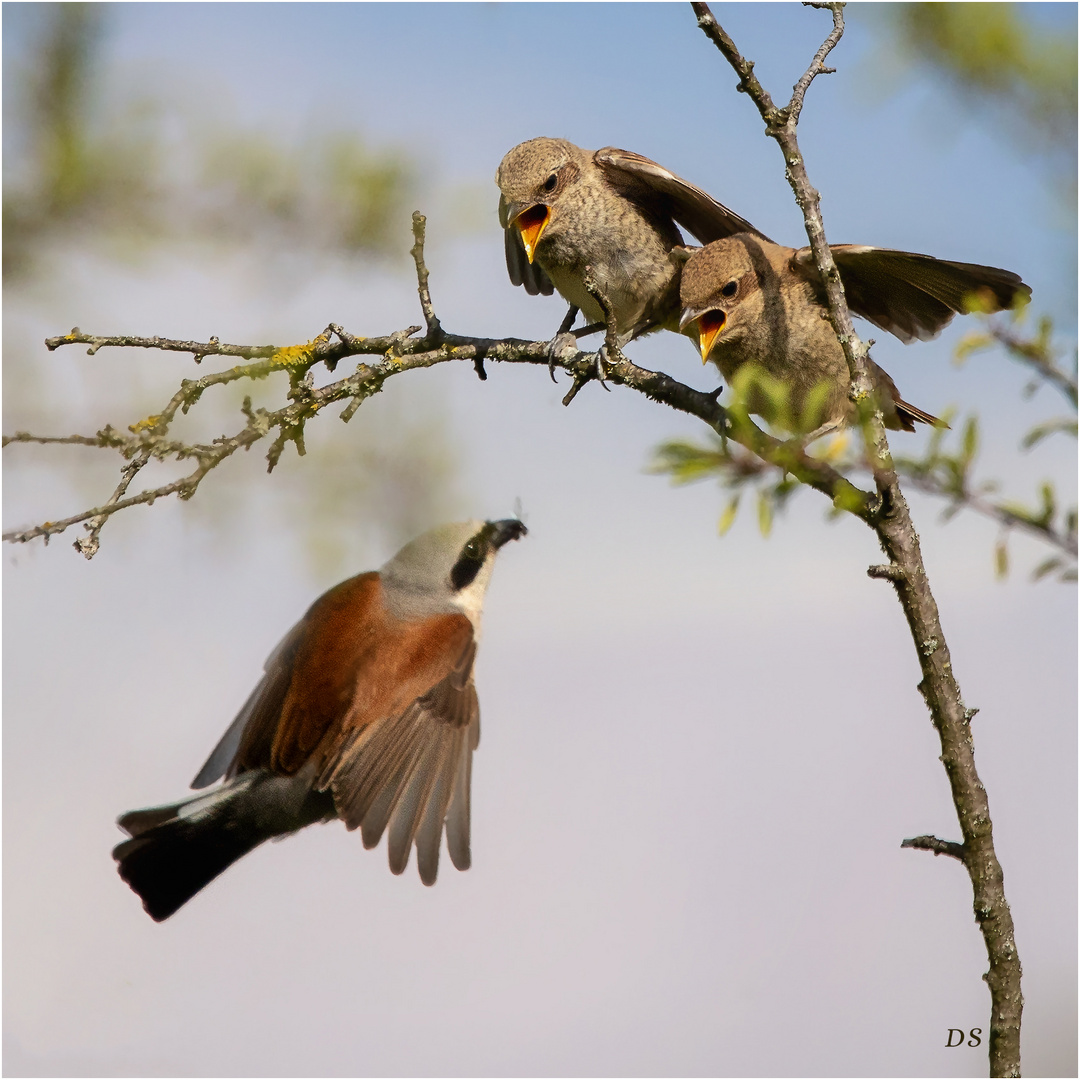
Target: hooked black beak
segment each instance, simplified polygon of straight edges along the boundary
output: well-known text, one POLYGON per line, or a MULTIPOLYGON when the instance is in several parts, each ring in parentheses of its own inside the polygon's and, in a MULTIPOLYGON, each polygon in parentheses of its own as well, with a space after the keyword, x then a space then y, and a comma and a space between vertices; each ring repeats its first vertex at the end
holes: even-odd
POLYGON ((487 523, 491 533, 490 541, 494 548, 498 549, 510 541, 518 539, 527 534, 528 530, 522 521, 516 518, 512 518, 487 523))

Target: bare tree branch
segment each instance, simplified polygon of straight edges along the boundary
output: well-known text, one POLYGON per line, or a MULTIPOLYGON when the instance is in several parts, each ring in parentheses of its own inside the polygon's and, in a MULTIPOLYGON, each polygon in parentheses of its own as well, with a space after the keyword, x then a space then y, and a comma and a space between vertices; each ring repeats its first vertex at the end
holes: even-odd
POLYGON ((859 411, 866 450, 877 487, 880 511, 867 516, 891 562, 887 577, 895 587, 915 644, 923 676, 919 686, 941 740, 942 754, 962 832, 966 866, 973 884, 975 916, 982 930, 991 968, 986 976, 992 997, 989 1048, 991 1076, 1020 1076, 1021 971, 1011 914, 1004 892, 1002 869, 995 853, 987 795, 976 770, 969 711, 965 708, 921 555, 919 541, 893 467, 880 411, 866 404, 872 401, 866 347, 855 333, 840 278, 825 237, 818 193, 811 185, 797 141, 796 126, 805 93, 815 76, 824 72, 823 61, 843 33, 843 3, 813 4, 831 11, 834 25, 786 107, 778 109, 753 74, 753 65, 744 58, 714 18, 706 2, 692 4, 700 26, 740 76, 739 88, 750 95, 764 121, 766 134, 778 142, 786 163, 786 174, 804 216, 806 231, 826 293, 830 317, 847 360, 852 382, 851 395, 859 411))
POLYGON ((77 326, 67 334, 46 339, 45 344, 50 352, 64 345, 81 343, 90 345, 86 355, 94 355, 103 346, 120 346, 192 353, 197 364, 207 355, 237 356, 246 359, 272 356, 276 350, 274 346, 246 346, 222 345, 215 336, 206 344, 153 337, 122 336, 106 337, 85 334, 77 326))
MULTIPOLYGON (((340 418, 347 422, 365 400, 379 392, 387 380, 405 372, 457 360, 548 365, 551 361, 547 342, 469 337, 444 332, 431 304, 424 252, 424 216, 414 216, 414 249, 420 300, 431 333, 415 338, 422 328, 415 325, 383 337, 357 337, 333 323, 307 344, 281 348, 138 337, 89 335, 77 330, 46 342, 51 349, 70 344, 88 344, 91 356, 103 347, 151 348, 191 353, 197 361, 209 356, 261 357, 257 361, 183 382, 161 412, 130 426, 127 435, 110 426, 92 436, 42 436, 20 431, 3 442, 72 444, 114 449, 126 460, 118 487, 106 502, 65 518, 2 534, 5 541, 20 543, 53 536, 83 522, 89 534, 75 545, 88 559, 97 552, 102 525, 115 512, 174 494, 189 500, 209 473, 238 450, 247 449, 276 431, 266 459, 272 471, 288 441, 302 454, 304 425, 329 405, 346 402, 340 418), (188 444, 168 438, 169 427, 178 413, 187 413, 208 389, 246 379, 261 379, 278 372, 288 373, 290 404, 273 411, 253 409, 248 398, 241 407, 247 422, 238 432, 206 444, 188 444), (125 493, 135 476, 151 460, 183 460, 194 458, 198 465, 186 476, 130 496, 125 493), (359 363, 351 375, 317 389, 313 386, 312 369, 322 362, 332 371, 342 359, 359 355, 382 357, 376 364, 359 363)), ((810 455, 795 442, 781 442, 749 423, 734 425, 713 394, 699 392, 662 373, 641 368, 624 358, 615 339, 608 347, 607 378, 665 405, 699 418, 721 437, 734 439, 760 457, 828 496, 837 506, 862 516, 870 513, 872 498, 838 473, 831 465, 810 455)), ((572 395, 598 375, 596 354, 567 350, 554 361, 573 377, 572 395)))

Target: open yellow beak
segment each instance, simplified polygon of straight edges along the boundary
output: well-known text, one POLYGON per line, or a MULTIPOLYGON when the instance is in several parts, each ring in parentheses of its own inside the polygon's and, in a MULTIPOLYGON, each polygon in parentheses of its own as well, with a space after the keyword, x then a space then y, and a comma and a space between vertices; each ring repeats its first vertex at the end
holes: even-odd
POLYGON ((514 218, 512 223, 519 229, 530 265, 534 261, 536 247, 547 225, 551 219, 551 209, 543 204, 536 204, 521 213, 514 218))
POLYGON ((701 315, 698 321, 699 333, 699 344, 703 364, 707 363, 712 347, 726 324, 726 315, 720 311, 709 311, 701 315))

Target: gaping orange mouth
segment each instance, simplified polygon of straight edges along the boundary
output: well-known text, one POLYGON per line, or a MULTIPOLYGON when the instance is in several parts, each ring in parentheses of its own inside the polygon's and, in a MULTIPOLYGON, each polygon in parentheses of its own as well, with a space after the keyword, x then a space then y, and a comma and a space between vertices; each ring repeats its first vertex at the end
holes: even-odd
POLYGON ((698 318, 699 336, 699 343, 703 364, 707 362, 714 343, 726 324, 726 316, 722 311, 712 310, 704 313, 698 318))
POLYGON ((534 262, 536 247, 545 229, 551 218, 551 209, 543 204, 537 204, 519 214, 512 222, 519 229, 529 262, 534 262))

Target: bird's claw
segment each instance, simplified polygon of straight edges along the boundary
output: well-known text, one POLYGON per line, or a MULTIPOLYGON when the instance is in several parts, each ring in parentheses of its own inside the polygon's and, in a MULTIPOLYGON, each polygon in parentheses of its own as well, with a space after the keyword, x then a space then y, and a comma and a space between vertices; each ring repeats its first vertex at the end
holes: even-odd
POLYGON ((547 345, 547 351, 549 374, 552 382, 557 382, 555 375, 556 363, 567 348, 577 353, 578 349, 577 337, 569 331, 559 331, 547 345))
POLYGON ((607 384, 605 377, 605 361, 610 362, 606 343, 600 347, 595 355, 596 376, 601 385, 610 393, 610 388, 607 384))

